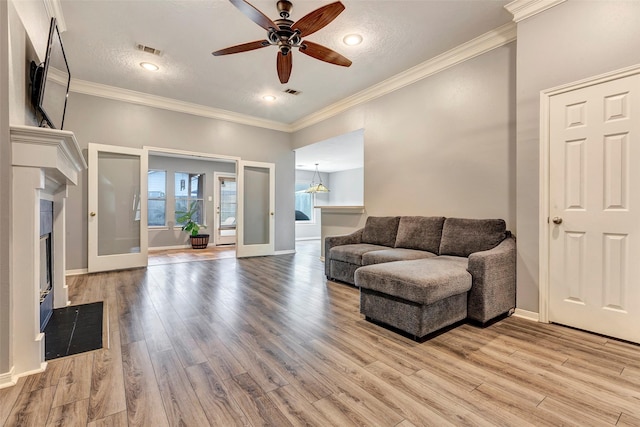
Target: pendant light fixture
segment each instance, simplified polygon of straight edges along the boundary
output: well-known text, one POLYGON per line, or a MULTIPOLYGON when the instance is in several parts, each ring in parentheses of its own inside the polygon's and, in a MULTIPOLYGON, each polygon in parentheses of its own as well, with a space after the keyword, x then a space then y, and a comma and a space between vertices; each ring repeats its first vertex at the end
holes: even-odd
POLYGON ((308 189, 305 190, 305 193, 323 193, 331 191, 322 183, 322 182, 320 174, 318 170, 318 162, 314 165, 316 166, 314 174, 310 185, 308 189), (315 179, 317 174, 319 183, 317 185, 315 179))

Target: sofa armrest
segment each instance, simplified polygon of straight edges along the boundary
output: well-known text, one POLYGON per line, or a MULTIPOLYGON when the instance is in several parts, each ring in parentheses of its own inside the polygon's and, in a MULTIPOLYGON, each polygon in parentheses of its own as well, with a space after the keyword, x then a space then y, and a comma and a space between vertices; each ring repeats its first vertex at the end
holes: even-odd
POLYGON ((328 278, 330 275, 330 256, 329 256, 331 248, 338 246, 352 244, 357 244, 362 242, 362 236, 364 228, 359 229, 352 233, 347 235, 334 236, 330 236, 326 237, 324 242, 325 248, 324 254, 325 256, 325 274, 328 278))
POLYGON ((479 322, 484 323, 515 308, 516 302, 516 241, 514 237, 509 236, 493 249, 485 251, 473 253, 469 256, 468 269, 472 276, 472 287, 469 294, 468 303, 468 317, 479 322))

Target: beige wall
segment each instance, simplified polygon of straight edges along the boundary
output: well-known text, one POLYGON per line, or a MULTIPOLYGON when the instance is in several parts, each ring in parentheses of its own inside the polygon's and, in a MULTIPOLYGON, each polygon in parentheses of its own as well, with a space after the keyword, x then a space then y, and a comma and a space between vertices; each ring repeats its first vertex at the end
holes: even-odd
POLYGON ((515 71, 516 49, 515 43, 511 43, 387 95, 358 106, 318 124, 296 132, 293 137, 294 149, 364 127, 364 202, 367 215, 436 215, 483 218, 504 218, 511 229, 515 231, 516 221, 515 190, 515 71))
POLYGON ((569 1, 518 23, 517 96, 517 217, 518 255, 518 294, 517 307, 538 313, 538 263, 539 155, 539 115, 540 91, 635 64, 640 63, 640 1, 569 1))
MULTIPOLYGON (((238 157, 248 160, 276 163, 276 226, 275 247, 276 251, 294 250, 294 154, 291 148, 290 135, 286 133, 175 112, 80 94, 71 92, 68 102, 65 129, 73 131, 82 149, 86 149, 89 142, 138 148, 148 146, 238 157)), ((84 171, 79 186, 70 188, 67 204, 67 230, 67 270, 87 268, 87 175, 84 171)))
POLYGON ((13 363, 12 358, 10 328, 12 316, 11 291, 11 203, 12 174, 11 169, 12 161, 9 128, 9 99, 7 95, 9 88, 9 23, 7 2, 0 2, 0 326, 0 377, 8 375, 13 363))

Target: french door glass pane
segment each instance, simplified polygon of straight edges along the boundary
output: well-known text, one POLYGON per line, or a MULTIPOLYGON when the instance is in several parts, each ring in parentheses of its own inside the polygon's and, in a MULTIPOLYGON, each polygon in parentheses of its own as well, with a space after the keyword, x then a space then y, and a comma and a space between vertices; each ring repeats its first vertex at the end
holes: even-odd
POLYGON ((244 168, 244 205, 252 207, 244 210, 244 233, 243 244, 248 245, 265 244, 269 244, 270 198, 270 172, 269 168, 253 167, 248 166, 244 168))
POLYGON ((225 178, 220 180, 220 214, 219 218, 220 222, 220 228, 235 229, 236 225, 236 215, 237 217, 236 209, 237 205, 236 182, 234 178, 225 178))
POLYGON ((140 156, 102 152, 98 152, 98 159, 98 252, 98 256, 140 252, 140 156))

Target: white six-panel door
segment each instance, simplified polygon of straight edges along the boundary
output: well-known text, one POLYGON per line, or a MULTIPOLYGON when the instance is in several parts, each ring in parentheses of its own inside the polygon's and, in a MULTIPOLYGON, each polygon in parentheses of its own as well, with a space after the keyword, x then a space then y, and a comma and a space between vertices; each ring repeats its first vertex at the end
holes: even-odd
POLYGON ((640 74, 630 76, 552 96, 550 100, 549 143, 549 295, 548 317, 550 321, 640 343, 640 74))

